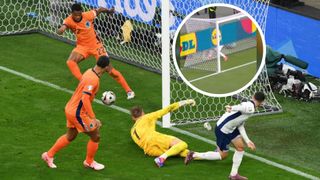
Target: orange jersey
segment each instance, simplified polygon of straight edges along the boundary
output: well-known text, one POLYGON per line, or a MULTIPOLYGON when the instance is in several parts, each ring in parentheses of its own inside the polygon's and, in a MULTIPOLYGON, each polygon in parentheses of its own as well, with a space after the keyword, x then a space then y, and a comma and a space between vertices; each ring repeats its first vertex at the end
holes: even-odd
POLYGON ((92 119, 95 115, 93 113, 92 109, 88 110, 86 110, 83 104, 82 100, 83 96, 88 95, 90 96, 90 102, 91 104, 99 88, 99 77, 94 70, 95 69, 88 69, 83 75, 81 80, 78 85, 78 86, 73 94, 73 95, 67 104, 65 108, 66 113, 70 114, 71 115, 78 116, 84 113, 89 115, 92 119))
POLYGON ((80 22, 75 22, 72 18, 72 16, 70 15, 65 19, 64 20, 63 24, 65 25, 75 33, 77 40, 77 45, 81 46, 90 47, 96 47, 97 45, 100 41, 95 32, 94 27, 93 21, 96 16, 96 11, 94 10, 90 10, 92 11, 83 12, 82 14, 82 18, 80 22))

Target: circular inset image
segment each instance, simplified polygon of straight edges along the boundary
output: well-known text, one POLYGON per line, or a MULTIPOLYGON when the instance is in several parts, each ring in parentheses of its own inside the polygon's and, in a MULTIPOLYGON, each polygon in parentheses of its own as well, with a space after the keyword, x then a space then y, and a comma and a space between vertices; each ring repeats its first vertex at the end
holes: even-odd
POLYGON ((181 78, 194 90, 208 96, 219 97, 230 96, 238 93, 249 87, 256 79, 262 70, 264 65, 265 53, 265 41, 261 29, 255 20, 245 11, 237 7, 226 4, 212 4, 200 8, 194 11, 183 20, 176 32, 173 44, 173 52, 175 52, 173 56, 175 67, 181 78))

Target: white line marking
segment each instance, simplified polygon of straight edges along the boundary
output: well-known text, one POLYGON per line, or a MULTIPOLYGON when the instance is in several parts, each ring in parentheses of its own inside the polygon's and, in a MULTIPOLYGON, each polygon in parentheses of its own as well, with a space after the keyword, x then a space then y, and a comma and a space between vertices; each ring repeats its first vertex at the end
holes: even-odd
POLYGON ((252 64, 257 62, 255 61, 251 61, 253 62, 250 62, 237 66, 224 70, 219 73, 215 73, 211 74, 201 77, 194 79, 193 79, 189 81, 190 83, 193 82, 206 78, 217 75, 218 74, 219 74, 230 71, 236 69, 252 64))
MULTIPOLYGON (((245 153, 245 157, 246 156, 269 165, 279 168, 297 175, 299 175, 306 178, 316 180, 320 180, 320 178, 303 172, 287 166, 277 163, 250 153, 245 153)), ((49 82, 40 80, 26 74, 18 72, 14 70, 1 66, 0 67, 1 71, 2 70, 18 76, 22 77, 26 79, 55 89, 72 94, 74 92, 70 90, 51 83, 49 82)), ((193 133, 180 129, 176 127, 170 127, 171 130, 194 138, 212 145, 216 145, 216 142, 193 133)), ((117 106, 114 105, 110 106, 106 106, 127 114, 130 114, 130 111, 124 108, 117 106)), ((99 100, 94 98, 94 102, 95 102, 102 105, 104 104, 99 100)), ((158 125, 161 125, 161 122, 157 122, 158 125)), ((234 149, 230 147, 230 150, 234 151, 234 149)))

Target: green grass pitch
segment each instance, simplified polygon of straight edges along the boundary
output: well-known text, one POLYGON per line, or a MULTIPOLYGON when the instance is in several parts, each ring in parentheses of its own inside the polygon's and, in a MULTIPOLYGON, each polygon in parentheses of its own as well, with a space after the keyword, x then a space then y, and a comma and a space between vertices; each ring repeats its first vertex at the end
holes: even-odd
MULTIPOLYGON (((1 137, 0 150, 0 179, 146 179, 226 179, 230 171, 233 153, 224 161, 196 161, 188 166, 184 166, 182 158, 169 158, 164 167, 159 169, 153 163, 154 158, 145 156, 142 151, 132 142, 129 132, 132 123, 129 115, 93 102, 93 108, 98 118, 102 120, 101 141, 96 157, 97 161, 106 164, 106 169, 97 173, 82 166, 86 151, 87 136, 80 134, 75 141, 56 155, 55 163, 59 168, 50 170, 40 158, 41 153, 51 147, 57 138, 66 131, 64 113, 63 109, 71 94, 42 85, 4 71, 0 70, 0 92, 1 96, 0 107, 0 133, 1 137)), ((320 103, 306 103, 277 97, 284 108, 284 113, 274 115, 252 117, 246 124, 248 134, 256 144, 258 149, 255 154, 286 165, 304 172, 320 177, 319 134, 320 123, 319 118, 320 103)), ((52 83, 71 90, 75 89, 77 82, 68 69, 65 63, 73 47, 69 45, 37 34, 9 36, 0 36, 0 65, 31 76, 38 79, 52 83)), ((101 79, 100 90, 96 97, 99 98, 104 90, 113 90, 117 96, 116 105, 127 109, 135 105, 142 105, 148 113, 161 107, 161 76, 114 60, 113 64, 125 77, 136 93, 136 98, 131 101, 126 101, 126 96, 122 89, 113 79, 106 75, 101 79)), ((240 169, 241 174, 245 175, 252 179, 305 179, 302 177, 252 159, 245 156, 240 169)), ((213 146, 206 143, 178 133, 171 130, 158 127, 158 130, 178 137, 186 141, 191 149, 198 151, 215 150, 213 146)), ((214 140, 214 136, 212 132, 205 131, 200 125, 188 125, 181 128, 214 140)), ((95 60, 91 58, 80 64, 82 72, 95 64, 95 60)))

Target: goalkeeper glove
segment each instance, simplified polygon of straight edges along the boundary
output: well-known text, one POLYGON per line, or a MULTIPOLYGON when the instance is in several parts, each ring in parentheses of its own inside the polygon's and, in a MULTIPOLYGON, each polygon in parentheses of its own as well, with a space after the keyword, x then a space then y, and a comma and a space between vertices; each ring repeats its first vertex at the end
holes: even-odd
POLYGON ((186 99, 188 100, 179 101, 179 107, 181 107, 187 105, 195 106, 196 104, 195 100, 191 99, 186 99))

